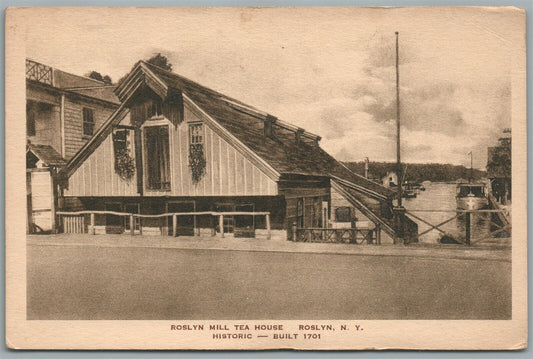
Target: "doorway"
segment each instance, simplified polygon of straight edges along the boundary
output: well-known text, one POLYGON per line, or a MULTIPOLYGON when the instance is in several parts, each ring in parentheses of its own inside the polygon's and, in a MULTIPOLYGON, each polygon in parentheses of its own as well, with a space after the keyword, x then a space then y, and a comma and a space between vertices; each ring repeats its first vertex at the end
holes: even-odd
MULTIPOLYGON (((229 236, 249 238, 255 237, 255 220, 253 215, 224 215, 223 219, 224 235, 229 234, 229 236)), ((223 203, 219 203, 215 205, 215 212, 254 212, 254 204, 243 204, 223 203)), ((217 225, 217 232, 220 233, 220 229, 217 225)))
MULTIPOLYGON (((106 234, 122 234, 124 231, 124 226, 123 217, 118 215, 106 214, 106 234)), ((118 202, 110 202, 105 204, 105 210, 107 211, 122 212, 122 204, 118 202)))
MULTIPOLYGON (((194 236, 195 224, 195 216, 191 215, 178 215, 177 218, 177 232, 175 235, 173 232, 173 220, 171 215, 168 220, 168 234, 172 236, 194 236)), ((194 212, 195 212, 195 201, 176 201, 174 202, 167 202, 167 213, 194 212)))
MULTIPOLYGON (((124 210, 123 212, 135 214, 139 214, 140 212, 140 204, 138 203, 126 203, 128 204, 124 204, 124 210)), ((138 217, 134 217, 134 232, 136 233, 140 233, 140 218, 138 217)), ((125 230, 129 232, 131 230, 130 225, 130 217, 125 215, 124 220, 124 226, 125 230)))

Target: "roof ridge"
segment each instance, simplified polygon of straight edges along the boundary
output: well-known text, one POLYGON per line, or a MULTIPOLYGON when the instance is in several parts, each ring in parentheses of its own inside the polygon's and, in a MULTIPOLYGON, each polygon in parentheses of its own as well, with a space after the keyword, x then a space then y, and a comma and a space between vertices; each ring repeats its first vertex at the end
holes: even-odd
POLYGON ((308 136, 312 139, 321 139, 321 136, 313 133, 303 128, 282 120, 275 116, 267 112, 263 111, 256 107, 243 102, 239 100, 212 89, 186 77, 166 69, 154 64, 147 62, 143 60, 138 61, 154 67, 159 70, 163 71, 172 76, 175 76, 182 80, 190 82, 214 94, 223 101, 227 103, 231 106, 237 106, 249 111, 254 112, 258 115, 262 117, 269 115, 276 118, 276 123, 277 125, 295 133, 300 129, 304 134, 308 136))
POLYGON ((118 85, 110 84, 102 84, 104 85, 96 86, 91 86, 73 87, 67 87, 61 88, 64 90, 75 90, 94 89, 98 89, 111 87, 115 87, 118 85))

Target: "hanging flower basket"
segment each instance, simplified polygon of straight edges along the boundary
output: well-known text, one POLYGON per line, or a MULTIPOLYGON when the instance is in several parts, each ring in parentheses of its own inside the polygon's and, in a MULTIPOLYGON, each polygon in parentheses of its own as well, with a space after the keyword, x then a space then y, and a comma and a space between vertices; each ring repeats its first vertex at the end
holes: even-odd
POLYGON ((189 166, 191 170, 193 183, 198 183, 206 172, 206 162, 203 148, 203 144, 191 144, 189 151, 189 166))
POLYGON ((115 152, 115 168, 116 172, 122 179, 126 180, 130 180, 134 176, 135 172, 135 163, 134 159, 130 156, 129 151, 125 149, 122 149, 115 152))

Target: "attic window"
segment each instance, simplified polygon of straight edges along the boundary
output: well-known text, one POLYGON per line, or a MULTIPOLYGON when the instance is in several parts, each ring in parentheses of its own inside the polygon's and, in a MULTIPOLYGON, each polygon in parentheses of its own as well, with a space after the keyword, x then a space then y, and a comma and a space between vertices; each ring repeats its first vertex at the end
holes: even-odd
POLYGON ((160 101, 152 100, 148 107, 148 118, 160 117, 163 115, 162 112, 162 102, 160 101))

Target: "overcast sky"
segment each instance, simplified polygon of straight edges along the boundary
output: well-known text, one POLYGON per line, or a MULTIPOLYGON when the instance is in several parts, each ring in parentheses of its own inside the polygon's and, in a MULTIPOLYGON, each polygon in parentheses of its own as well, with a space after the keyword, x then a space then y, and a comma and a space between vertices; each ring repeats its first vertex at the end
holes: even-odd
POLYGON ((33 20, 27 30, 27 57, 81 76, 92 69, 109 76, 115 81, 128 72, 136 61, 148 58, 159 51, 168 57, 175 72, 322 136, 321 146, 339 160, 361 161, 367 156, 374 161, 394 161, 396 134, 395 67, 395 30, 400 32, 400 81, 402 128, 402 160, 406 162, 438 162, 469 165, 468 151, 474 150, 474 167, 484 168, 486 164, 486 146, 495 145, 503 129, 511 124, 511 40, 516 38, 516 19, 512 11, 446 8, 392 9, 254 9, 116 9, 106 12, 78 8, 68 10, 40 9, 40 16, 33 20))

